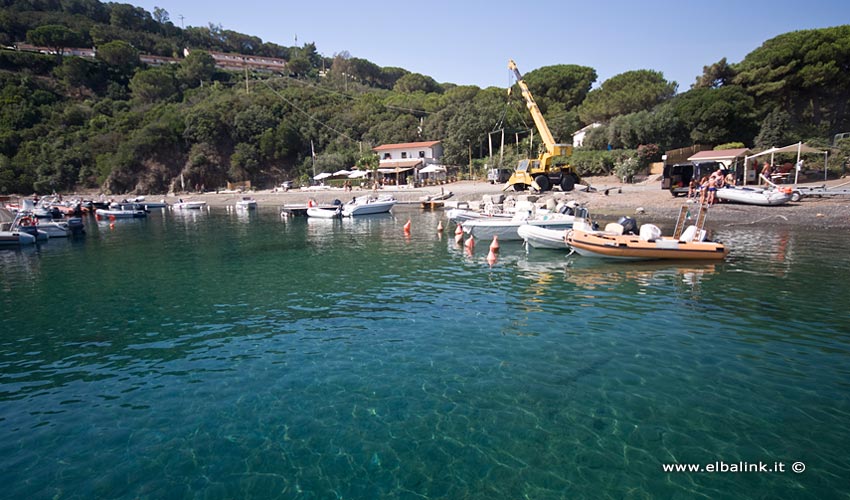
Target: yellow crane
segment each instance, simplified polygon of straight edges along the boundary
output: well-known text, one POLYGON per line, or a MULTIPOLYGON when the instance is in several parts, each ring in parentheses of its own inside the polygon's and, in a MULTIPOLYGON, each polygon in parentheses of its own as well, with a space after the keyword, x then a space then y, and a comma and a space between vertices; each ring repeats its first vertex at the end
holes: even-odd
POLYGON ((510 59, 507 67, 514 72, 521 91, 546 150, 536 159, 526 159, 520 160, 516 169, 505 185, 504 191, 511 187, 518 191, 524 190, 530 187, 539 191, 547 191, 556 185, 560 187, 562 191, 572 191, 575 185, 582 182, 571 166, 567 164, 553 164, 553 157, 569 157, 572 153, 572 145, 556 143, 543 116, 514 61, 510 59))

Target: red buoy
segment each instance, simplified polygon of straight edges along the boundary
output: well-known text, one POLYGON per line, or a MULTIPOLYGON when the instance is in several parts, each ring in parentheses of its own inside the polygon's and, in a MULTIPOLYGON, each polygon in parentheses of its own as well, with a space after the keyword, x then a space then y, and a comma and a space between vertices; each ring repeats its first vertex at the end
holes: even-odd
POLYGON ((411 220, 409 219, 404 225, 404 232, 407 236, 408 235, 410 234, 411 226, 411 220))
POLYGON ((499 252, 499 248, 498 237, 495 233, 493 239, 491 243, 489 248, 491 253, 497 253, 499 252))

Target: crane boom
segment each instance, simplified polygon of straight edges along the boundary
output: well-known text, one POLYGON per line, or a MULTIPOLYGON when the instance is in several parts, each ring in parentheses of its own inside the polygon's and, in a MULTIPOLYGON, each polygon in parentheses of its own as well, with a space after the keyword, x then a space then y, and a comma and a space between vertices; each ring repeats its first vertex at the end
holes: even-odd
POLYGON ((573 146, 565 144, 557 144, 541 112, 514 61, 510 59, 507 67, 514 72, 527 106, 544 143, 546 150, 539 155, 537 159, 528 158, 520 160, 514 172, 506 183, 504 189, 512 188, 519 191, 529 188, 539 191, 546 191, 556 184, 565 192, 573 190, 575 185, 581 182, 580 178, 569 164, 563 162, 563 158, 571 156, 573 146))
POLYGON ((566 154, 566 145, 556 144, 551 132, 541 112, 514 61, 510 59, 508 64, 508 68, 513 71, 515 75, 523 96, 525 98, 527 107, 540 134, 543 142, 549 155, 554 156, 566 154))

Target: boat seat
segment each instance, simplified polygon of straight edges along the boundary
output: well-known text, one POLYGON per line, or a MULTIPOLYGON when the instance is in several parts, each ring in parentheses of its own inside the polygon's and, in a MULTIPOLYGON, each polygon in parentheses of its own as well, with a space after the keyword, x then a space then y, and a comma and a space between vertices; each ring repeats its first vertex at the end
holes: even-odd
POLYGON ((679 240, 681 242, 686 243, 694 241, 701 241, 697 238, 699 234, 699 231, 696 226, 690 224, 683 232, 679 240))
POLYGON ((639 232, 639 236, 640 240, 651 242, 656 240, 661 237, 661 232, 660 228, 652 224, 643 224, 640 228, 639 232))
POLYGON ((616 235, 622 235, 624 230, 624 226, 618 223, 609 223, 605 226, 604 233, 610 233, 616 235))

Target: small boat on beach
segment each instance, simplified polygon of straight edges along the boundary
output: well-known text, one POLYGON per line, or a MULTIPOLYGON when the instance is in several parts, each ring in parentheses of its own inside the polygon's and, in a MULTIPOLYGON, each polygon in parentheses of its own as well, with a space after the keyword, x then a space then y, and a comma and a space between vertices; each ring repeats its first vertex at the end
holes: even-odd
POLYGON ((715 196, 720 200, 730 202, 763 206, 775 206, 784 204, 791 201, 793 190, 790 188, 774 188, 768 189, 744 187, 732 186, 727 186, 716 190, 715 196))
POLYGON ((347 203, 342 206, 342 216, 348 217, 377 214, 388 213, 397 202, 392 196, 379 196, 377 197, 368 195, 358 197, 347 203))

